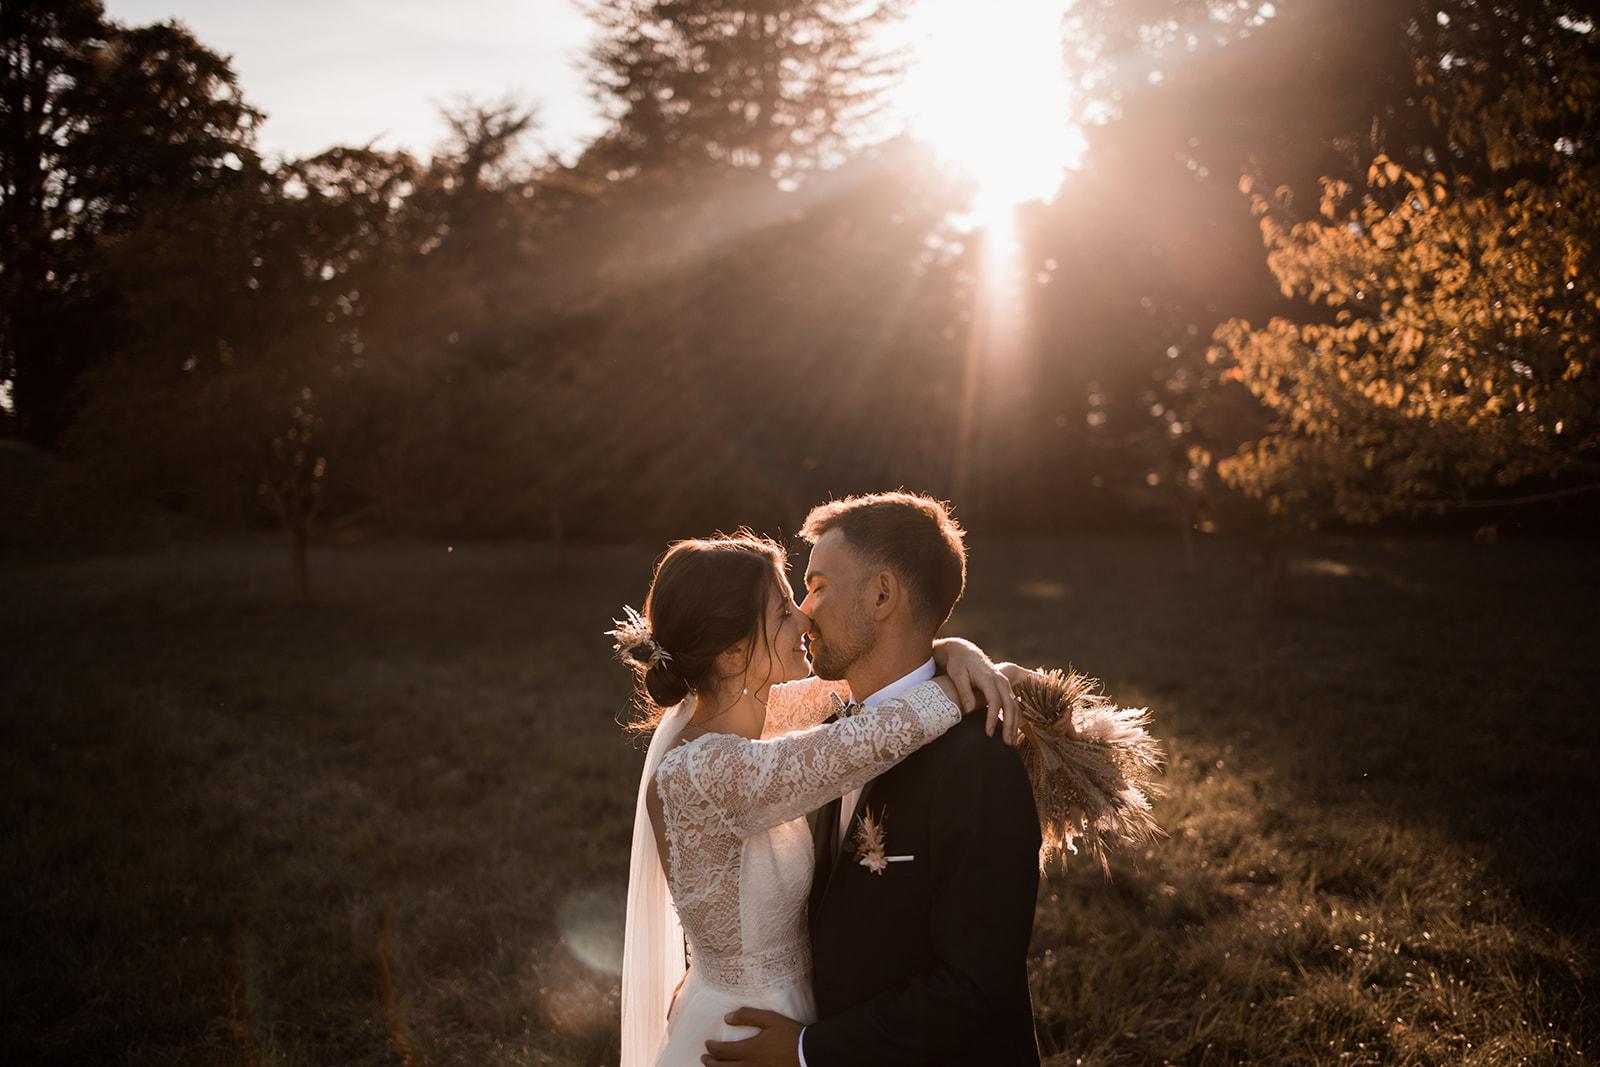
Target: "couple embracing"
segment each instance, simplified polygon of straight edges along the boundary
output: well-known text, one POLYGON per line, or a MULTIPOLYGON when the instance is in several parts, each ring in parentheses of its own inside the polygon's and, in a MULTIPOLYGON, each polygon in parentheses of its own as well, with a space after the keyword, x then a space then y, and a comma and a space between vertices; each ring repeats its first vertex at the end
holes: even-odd
POLYGON ((1011 687, 1029 673, 1013 664, 996 665, 967 641, 935 638, 965 589, 964 533, 939 501, 898 491, 840 500, 814 508, 801 531, 810 547, 803 603, 795 604, 779 544, 747 534, 676 543, 657 566, 642 615, 631 611, 615 632, 619 655, 634 666, 654 726, 636 806, 622 982, 622 1067, 739 1063, 839 1067, 887 1064, 1005 1065, 1038 1063, 1025 961, 1039 876, 1040 828, 1029 781, 1015 748, 1020 714, 1011 687))

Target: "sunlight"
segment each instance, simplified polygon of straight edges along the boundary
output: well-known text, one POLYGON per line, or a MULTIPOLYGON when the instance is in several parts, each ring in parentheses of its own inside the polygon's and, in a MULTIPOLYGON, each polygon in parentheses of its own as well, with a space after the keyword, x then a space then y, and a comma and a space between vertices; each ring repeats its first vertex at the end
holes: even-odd
POLYGON ((1020 350, 1024 323, 1017 281, 1017 266, 1021 253, 1016 223, 1016 205, 1002 203, 985 219, 974 220, 982 229, 978 259, 978 278, 965 350, 958 425, 952 469, 953 496, 963 497, 972 477, 987 421, 984 417, 985 382, 994 383, 1002 372, 1015 370, 1015 356, 1020 350))
POLYGON ((905 82, 895 94, 895 106, 915 135, 931 143, 940 156, 968 173, 977 184, 972 214, 975 225, 988 226, 1008 216, 1019 202, 1053 199, 1066 168, 1078 165, 1087 146, 1081 131, 1069 121, 1071 92, 1063 68, 1061 42, 1062 0, 1012 0, 1003 4, 977 4, 967 0, 917 0, 904 29, 911 58, 905 82))

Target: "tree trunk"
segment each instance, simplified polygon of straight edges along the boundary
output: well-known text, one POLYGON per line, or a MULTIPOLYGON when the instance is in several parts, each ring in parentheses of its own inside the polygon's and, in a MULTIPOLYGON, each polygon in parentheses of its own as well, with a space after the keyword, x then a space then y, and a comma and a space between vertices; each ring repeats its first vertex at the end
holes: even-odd
POLYGON ((1291 589, 1289 581, 1287 537, 1282 529, 1272 528, 1267 531, 1259 543, 1261 563, 1259 575, 1261 592, 1267 603, 1274 607, 1287 607, 1291 599, 1291 589))
POLYGON ((309 579, 308 560, 308 545, 309 537, 308 522, 304 516, 295 516, 288 522, 289 530, 292 578, 296 595, 302 604, 309 605, 312 601, 309 579))
POLYGON ((1194 573, 1198 568, 1194 531, 1196 521, 1193 509, 1188 506, 1187 501, 1180 501, 1180 519, 1184 557, 1184 564, 1187 572, 1194 573))

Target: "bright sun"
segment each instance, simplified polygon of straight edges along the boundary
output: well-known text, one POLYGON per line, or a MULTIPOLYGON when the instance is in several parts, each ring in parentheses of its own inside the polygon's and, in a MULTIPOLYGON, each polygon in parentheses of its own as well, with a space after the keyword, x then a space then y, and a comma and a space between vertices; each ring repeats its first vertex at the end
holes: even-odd
POLYGON ((910 68, 895 101, 916 135, 931 143, 941 157, 965 170, 978 184, 972 220, 981 227, 1004 223, 1017 203, 1054 196, 1065 168, 1078 164, 1086 146, 1081 131, 1069 121, 1070 91, 1062 65, 1061 22, 1066 0, 999 0, 990 4, 971 0, 917 0, 903 29, 910 45, 910 68))

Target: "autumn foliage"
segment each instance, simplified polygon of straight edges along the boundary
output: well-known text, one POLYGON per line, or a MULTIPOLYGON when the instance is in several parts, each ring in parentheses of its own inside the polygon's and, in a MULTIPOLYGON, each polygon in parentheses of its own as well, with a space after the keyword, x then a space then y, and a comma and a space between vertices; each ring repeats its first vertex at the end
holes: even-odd
POLYGON ((1600 72, 1573 30, 1559 30, 1529 65, 1488 98, 1490 78, 1442 80, 1424 67, 1418 91, 1429 93, 1441 146, 1416 164, 1378 153, 1360 182, 1325 176, 1317 217, 1297 222, 1291 190, 1265 191, 1247 176, 1240 183, 1259 219, 1270 267, 1284 295, 1305 305, 1302 314, 1274 317, 1259 328, 1237 318, 1219 326, 1210 358, 1250 391, 1273 416, 1271 431, 1218 464, 1227 482, 1277 509, 1314 519, 1330 516, 1359 520, 1468 506, 1487 498, 1584 492, 1600 483, 1600 391, 1595 360, 1600 338, 1600 156, 1588 133, 1600 111, 1600 72), (1537 76, 1561 44, 1559 85, 1537 76))

